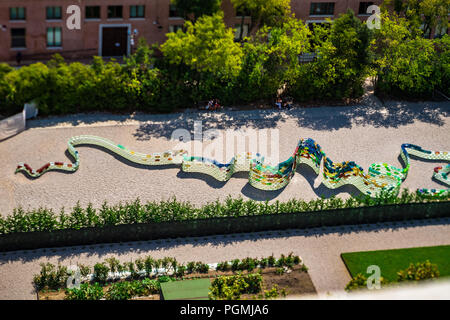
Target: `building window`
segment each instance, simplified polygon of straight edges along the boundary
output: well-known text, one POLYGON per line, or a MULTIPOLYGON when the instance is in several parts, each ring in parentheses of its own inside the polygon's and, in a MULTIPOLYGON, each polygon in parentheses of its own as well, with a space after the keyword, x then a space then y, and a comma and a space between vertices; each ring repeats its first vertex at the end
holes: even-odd
POLYGON ((47 47, 61 47, 62 43, 61 38, 61 27, 49 27, 51 28, 47 28, 47 47))
POLYGON ((10 20, 24 20, 26 19, 25 14, 25 8, 23 7, 17 7, 13 8, 10 8, 10 20))
POLYGON ((134 6, 130 6, 130 18, 144 18, 145 16, 145 6, 143 5, 136 5, 134 6))
POLYGON ((108 6, 108 18, 121 18, 123 17, 123 13, 122 12, 123 6, 108 6))
POLYGON ((175 5, 171 4, 170 3, 169 10, 169 17, 179 17, 181 16, 179 12, 178 11, 178 10, 175 5))
POLYGON ((85 9, 85 18, 88 19, 99 19, 100 17, 100 6, 86 6, 85 9))
POLYGON ((334 2, 325 2, 321 3, 311 3, 310 11, 310 15, 334 15, 334 2))
POLYGON ((183 25, 169 25, 169 33, 172 32, 178 32, 176 31, 181 30, 183 29, 183 25))
POLYGON ((364 15, 371 14, 367 12, 368 7, 374 4, 374 2, 360 2, 359 5, 359 9, 358 14, 360 15, 364 15))
POLYGON ((62 18, 62 12, 61 7, 47 7, 46 10, 46 19, 49 20, 58 20, 62 18))
MULTIPOLYGON (((235 40, 240 40, 241 30, 241 24, 236 24, 235 27, 235 40)), ((247 37, 248 35, 249 24, 243 24, 242 27, 242 38, 247 37)))
POLYGON ((11 31, 11 47, 14 48, 25 48, 26 46, 26 39, 25 34, 26 36, 25 28, 12 28, 11 31))

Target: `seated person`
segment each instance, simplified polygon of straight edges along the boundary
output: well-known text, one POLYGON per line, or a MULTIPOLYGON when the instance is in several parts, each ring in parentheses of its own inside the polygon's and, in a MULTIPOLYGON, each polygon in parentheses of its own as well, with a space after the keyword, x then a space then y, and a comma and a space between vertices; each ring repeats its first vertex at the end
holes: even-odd
POLYGON ((221 107, 219 103, 219 100, 217 99, 215 99, 214 106, 214 110, 219 110, 221 107))
POLYGON ((281 98, 277 98, 275 105, 278 106, 278 107, 281 111, 282 107, 282 100, 281 98))

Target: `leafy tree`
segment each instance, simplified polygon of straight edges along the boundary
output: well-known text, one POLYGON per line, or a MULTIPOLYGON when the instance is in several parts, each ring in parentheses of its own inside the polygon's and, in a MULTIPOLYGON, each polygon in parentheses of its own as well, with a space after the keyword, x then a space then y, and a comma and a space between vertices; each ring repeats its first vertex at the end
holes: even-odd
POLYGON ((128 75, 129 79, 130 89, 133 89, 138 97, 140 105, 150 108, 157 106, 160 95, 160 83, 159 79, 160 73, 158 69, 154 67, 155 61, 154 54, 154 50, 149 46, 144 38, 140 38, 135 52, 124 60, 125 65, 124 70, 128 75))
POLYGON ((262 98, 273 98, 286 81, 294 76, 296 68, 298 67, 298 56, 303 53, 309 51, 309 43, 308 38, 310 31, 301 20, 290 18, 280 26, 271 27, 267 26, 262 27, 253 38, 244 44, 244 64, 239 79, 236 84, 241 98, 246 101, 249 101, 262 98))
POLYGON ((226 95, 225 91, 231 88, 231 80, 238 75, 242 67, 243 52, 241 46, 234 42, 233 29, 225 26, 223 19, 223 13, 219 12, 211 16, 201 16, 194 25, 190 20, 185 23, 185 32, 170 33, 166 42, 160 48, 163 55, 162 68, 168 77, 177 75, 178 91, 187 89, 190 93, 192 101, 208 99, 215 95, 226 95))
POLYGON ((442 82, 445 75, 441 71, 449 68, 439 62, 448 54, 448 46, 442 45, 443 52, 439 53, 436 51, 433 40, 425 39, 416 33, 410 33, 414 28, 414 23, 404 18, 384 13, 381 16, 382 22, 382 28, 375 31, 375 36, 370 48, 375 54, 374 65, 377 74, 375 84, 377 93, 392 94, 411 98, 412 97, 427 96, 431 95, 434 89, 442 86, 442 82))
POLYGON ((404 17, 416 28, 420 28, 423 23, 422 32, 429 37, 431 37, 431 31, 435 28, 447 30, 448 26, 448 15, 450 11, 450 0, 388 0, 383 3, 387 6, 391 5, 399 16, 404 17))
POLYGON ((203 16, 194 24, 189 21, 185 23, 186 31, 184 32, 170 33, 166 42, 161 46, 161 50, 165 58, 172 64, 184 64, 198 71, 206 71, 228 76, 234 75, 239 72, 241 67, 242 51, 239 45, 235 43, 232 29, 225 26, 222 12, 211 16, 203 16))
MULTIPOLYGON (((237 11, 242 11, 247 12, 251 17, 251 23, 249 27, 249 33, 251 33, 255 30, 260 28, 265 25, 268 26, 281 26, 291 14, 290 0, 230 0, 237 11)), ((242 35, 244 19, 243 15, 241 23, 241 33, 239 39, 242 39, 242 35)))
POLYGON ((441 39, 437 40, 436 39, 434 43, 437 57, 437 63, 435 73, 435 78, 441 79, 441 83, 439 85, 438 89, 442 91, 447 95, 450 95, 450 35, 444 35, 441 39))
POLYGON ((369 48, 371 33, 367 26, 357 18, 350 9, 347 13, 343 14, 337 19, 332 22, 331 29, 320 26, 316 26, 315 33, 320 33, 321 37, 315 37, 313 47, 316 57, 315 62, 300 65, 295 76, 291 80, 288 87, 290 94, 299 100, 305 100, 329 98, 338 100, 349 97, 358 97, 362 95, 363 91, 363 84, 368 72, 368 64, 371 59, 369 48))
POLYGON ((182 17, 186 20, 193 22, 197 21, 197 19, 204 15, 212 15, 216 13, 220 10, 221 0, 171 0, 171 3, 175 5, 178 11, 182 17))

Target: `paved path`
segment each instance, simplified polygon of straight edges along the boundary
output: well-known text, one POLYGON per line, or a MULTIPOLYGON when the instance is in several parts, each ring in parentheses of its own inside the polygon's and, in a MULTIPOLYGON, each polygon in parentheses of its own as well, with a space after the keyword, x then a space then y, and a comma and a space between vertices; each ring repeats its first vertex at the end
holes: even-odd
POLYGON ((31 282, 34 274, 38 274, 42 261, 65 265, 78 264, 92 265, 113 256, 124 262, 150 255, 156 258, 168 256, 176 257, 179 262, 200 261, 211 263, 246 257, 264 257, 273 254, 277 256, 291 252, 300 255, 308 267, 313 282, 320 295, 343 290, 350 277, 339 255, 343 252, 389 249, 450 244, 450 219, 415 221, 405 223, 372 225, 280 231, 210 237, 178 239, 89 246, 83 247, 71 247, 59 249, 44 249, 0 254, 0 299, 36 299, 31 282))
MULTIPOLYGON (((299 138, 314 138, 333 161, 353 160, 367 170, 372 162, 385 162, 401 167, 398 158, 401 144, 406 142, 416 144, 428 149, 449 150, 448 138, 450 131, 450 103, 404 104, 392 102, 385 107, 373 106, 362 106, 297 109, 285 112, 256 110, 252 111, 228 112, 222 114, 190 113, 163 115, 136 115, 131 117, 104 115, 79 115, 30 121, 28 130, 0 143, 0 214, 7 215, 16 207, 34 208, 44 206, 59 209, 63 206, 70 209, 79 199, 82 205, 92 202, 97 208, 106 200, 111 203, 139 198, 144 201, 173 197, 198 204, 223 199, 228 195, 259 200, 275 200, 285 201, 294 197, 308 199, 322 195, 329 196, 336 194, 345 196, 358 191, 347 185, 337 190, 331 190, 319 184, 313 172, 304 167, 298 168, 298 173, 287 187, 281 190, 268 192, 255 189, 247 183, 247 173, 236 174, 230 181, 223 183, 201 174, 183 173, 179 167, 163 168, 134 165, 100 149, 87 146, 78 147, 82 164, 76 173, 48 172, 39 179, 31 180, 22 174, 13 174, 18 162, 25 161, 36 169, 49 161, 68 161, 66 150, 68 139, 74 135, 91 134, 108 138, 133 150, 149 153, 163 151, 174 148, 178 143, 170 140, 174 129, 184 129, 192 133, 194 121, 202 121, 203 131, 215 129, 221 134, 233 133, 240 137, 253 131, 259 134, 269 129, 268 138, 275 137, 275 141, 265 151, 263 143, 259 145, 257 151, 279 157, 279 162, 287 159, 294 150, 299 138)), ((413 189, 420 187, 441 187, 431 180, 433 169, 438 164, 412 160, 411 172, 402 186, 413 189)), ((220 139, 209 142, 194 142, 205 150, 220 139)), ((223 161, 229 161, 236 149, 224 153, 223 161)), ((256 143, 247 142, 245 148, 256 147, 256 143)), ((213 155, 220 160, 220 155, 213 155)))

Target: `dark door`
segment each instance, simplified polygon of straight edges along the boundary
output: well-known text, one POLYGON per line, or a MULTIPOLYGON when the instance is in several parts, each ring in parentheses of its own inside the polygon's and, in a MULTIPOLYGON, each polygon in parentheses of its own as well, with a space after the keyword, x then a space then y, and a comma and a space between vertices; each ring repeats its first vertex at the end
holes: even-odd
POLYGON ((128 28, 126 27, 102 27, 102 56, 120 56, 127 55, 127 50, 128 28))

